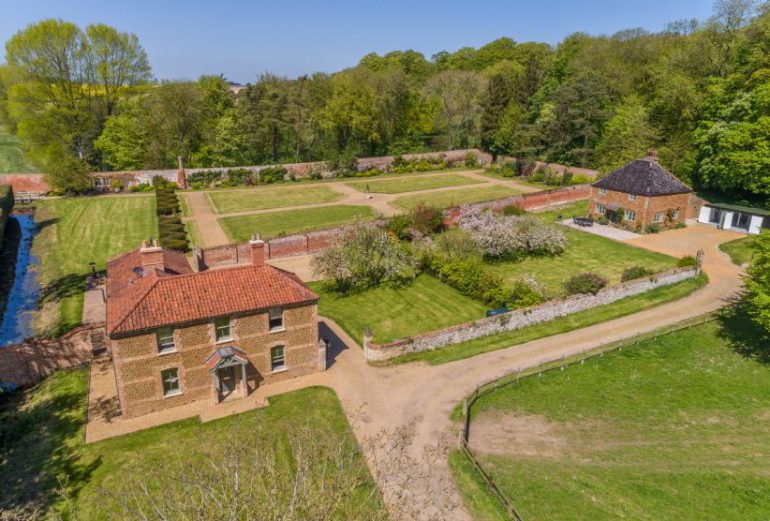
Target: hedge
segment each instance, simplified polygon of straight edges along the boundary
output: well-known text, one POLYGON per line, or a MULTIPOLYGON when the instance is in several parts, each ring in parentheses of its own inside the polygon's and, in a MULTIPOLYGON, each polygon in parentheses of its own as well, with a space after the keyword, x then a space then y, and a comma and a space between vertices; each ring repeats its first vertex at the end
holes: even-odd
POLYGON ((178 196, 173 188, 166 188, 158 187, 156 190, 156 210, 158 217, 159 240, 162 247, 184 251, 189 251, 189 245, 184 225, 179 217, 180 207, 178 196))

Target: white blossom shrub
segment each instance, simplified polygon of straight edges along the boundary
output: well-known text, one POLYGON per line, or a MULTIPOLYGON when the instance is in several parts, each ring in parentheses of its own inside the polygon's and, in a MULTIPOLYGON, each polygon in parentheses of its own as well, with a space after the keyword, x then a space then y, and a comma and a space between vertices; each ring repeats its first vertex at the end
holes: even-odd
POLYGON ((547 224, 536 217, 528 215, 517 216, 507 215, 499 215, 487 210, 466 206, 461 211, 461 215, 458 221, 458 226, 462 229, 469 232, 472 239, 480 250, 488 257, 497 258, 514 255, 539 254, 554 254, 561 253, 567 245, 567 240, 564 232, 554 225, 547 224))
POLYGON ((405 283, 413 280, 416 275, 416 262, 413 255, 406 251, 398 241, 389 237, 386 230, 373 223, 357 223, 337 236, 332 246, 316 254, 312 261, 312 268, 317 275, 326 280, 332 281, 338 291, 344 292, 354 288, 363 288, 374 287, 383 282, 405 283))

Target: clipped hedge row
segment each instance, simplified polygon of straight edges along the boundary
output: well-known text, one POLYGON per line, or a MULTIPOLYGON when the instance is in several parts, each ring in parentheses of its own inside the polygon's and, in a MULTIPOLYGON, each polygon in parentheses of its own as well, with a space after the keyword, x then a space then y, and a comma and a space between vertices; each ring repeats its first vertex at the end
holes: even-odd
POLYGON ((189 245, 184 225, 181 220, 180 215, 180 205, 178 197, 173 188, 158 187, 156 190, 156 211, 158 216, 159 242, 162 247, 183 251, 189 251, 189 245))

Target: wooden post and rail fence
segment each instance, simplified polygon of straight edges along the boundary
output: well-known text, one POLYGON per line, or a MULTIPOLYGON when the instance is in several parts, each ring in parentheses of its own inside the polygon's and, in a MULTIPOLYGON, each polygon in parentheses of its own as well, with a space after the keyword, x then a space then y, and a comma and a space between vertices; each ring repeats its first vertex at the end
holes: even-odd
POLYGON ((514 501, 499 488, 490 472, 486 470, 470 448, 470 437, 473 407, 480 398, 504 388, 514 385, 520 382, 522 378, 536 376, 541 377, 551 372, 557 371, 561 372, 574 365, 582 365, 588 360, 599 357, 603 357, 606 352, 619 351, 628 346, 635 346, 642 342, 653 340, 666 335, 707 323, 716 319, 716 313, 710 313, 689 319, 664 329, 638 335, 601 345, 569 358, 563 357, 556 360, 544 360, 539 364, 531 369, 523 371, 520 369, 501 378, 497 378, 479 385, 471 394, 464 399, 462 408, 463 422, 459 437, 460 448, 471 463, 482 479, 488 490, 496 499, 506 512, 509 519, 516 521, 524 521, 514 506, 514 501))

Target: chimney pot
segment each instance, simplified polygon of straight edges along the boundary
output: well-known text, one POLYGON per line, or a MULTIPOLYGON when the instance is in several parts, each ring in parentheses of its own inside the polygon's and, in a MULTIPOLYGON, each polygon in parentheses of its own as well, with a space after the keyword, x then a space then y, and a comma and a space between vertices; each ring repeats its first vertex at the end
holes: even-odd
POLYGON ((658 157, 658 154, 656 149, 652 149, 652 148, 648 150, 648 157, 652 159, 657 161, 658 157))

